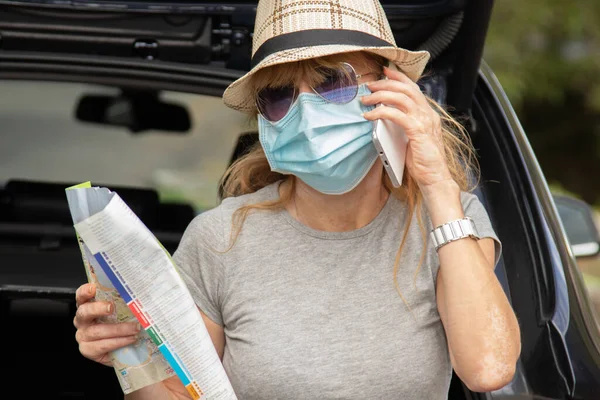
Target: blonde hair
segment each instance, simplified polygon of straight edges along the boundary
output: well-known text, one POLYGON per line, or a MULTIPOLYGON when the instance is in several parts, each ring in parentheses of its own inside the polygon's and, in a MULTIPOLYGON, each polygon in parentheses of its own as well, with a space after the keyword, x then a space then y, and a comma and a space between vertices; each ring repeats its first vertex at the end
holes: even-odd
MULTIPOLYGON (((230 166, 222 177, 221 184, 223 197, 237 196, 254 192, 270 184, 281 181, 279 199, 243 206, 234 213, 229 247, 226 251, 232 248, 235 243, 249 212, 257 210, 282 210, 291 199, 295 190, 295 176, 272 172, 260 143, 256 143, 249 152, 241 157, 230 166)), ((251 79, 255 96, 264 87, 281 87, 292 84, 297 86, 301 80, 312 86, 316 86, 325 79, 322 69, 336 67, 342 62, 349 62, 358 70, 373 71, 374 65, 381 73, 383 65, 387 65, 387 59, 368 53, 356 52, 335 55, 272 66, 256 72, 251 79)), ((470 184, 474 179, 479 177, 479 166, 469 137, 463 126, 435 101, 428 98, 429 103, 439 114, 442 122, 441 137, 443 151, 452 177, 463 191, 469 191, 478 183, 470 184)), ((402 187, 394 188, 387 174, 383 174, 383 184, 390 193, 407 204, 408 212, 404 230, 395 259, 393 271, 393 282, 398 293, 407 306, 409 306, 400 290, 397 279, 400 260, 412 220, 415 215, 422 235, 423 247, 419 263, 414 273, 413 285, 426 255, 427 232, 422 219, 423 198, 417 184, 407 171, 404 175, 402 187)))

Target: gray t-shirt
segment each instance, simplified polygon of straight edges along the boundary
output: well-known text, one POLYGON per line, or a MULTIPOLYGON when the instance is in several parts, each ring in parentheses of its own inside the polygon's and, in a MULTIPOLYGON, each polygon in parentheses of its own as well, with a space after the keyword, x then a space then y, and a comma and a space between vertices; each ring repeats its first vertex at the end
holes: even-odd
MULTIPOLYGON (((422 266, 413 280, 422 250, 422 236, 415 216, 400 262, 398 281, 401 292, 414 314, 414 318, 394 287, 393 268, 406 218, 406 204, 391 196, 378 216, 366 226, 349 232, 325 232, 312 229, 298 222, 285 211, 257 211, 249 215, 233 249, 221 254, 229 245, 233 212, 241 206, 278 198, 278 184, 273 184, 255 193, 225 200, 219 206, 196 217, 185 232, 174 259, 199 308, 214 322, 224 327, 226 342, 223 365, 240 400, 261 399, 446 399, 452 372, 445 334, 436 306, 435 282, 439 265, 437 253, 430 243, 422 266)), ((475 195, 462 192, 461 198, 466 215, 473 218, 481 235, 497 239, 485 210, 475 195)), ((427 216, 424 224, 428 233, 432 226, 427 216)), ((501 251, 497 241, 496 262, 501 251)))

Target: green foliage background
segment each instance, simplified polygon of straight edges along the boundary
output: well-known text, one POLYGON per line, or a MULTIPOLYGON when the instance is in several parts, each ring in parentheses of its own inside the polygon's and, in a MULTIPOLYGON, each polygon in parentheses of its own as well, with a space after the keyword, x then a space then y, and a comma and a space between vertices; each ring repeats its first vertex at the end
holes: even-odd
POLYGON ((493 69, 513 103, 550 184, 564 191, 571 192, 591 204, 600 206, 600 0, 496 0, 487 38, 484 59, 493 69))

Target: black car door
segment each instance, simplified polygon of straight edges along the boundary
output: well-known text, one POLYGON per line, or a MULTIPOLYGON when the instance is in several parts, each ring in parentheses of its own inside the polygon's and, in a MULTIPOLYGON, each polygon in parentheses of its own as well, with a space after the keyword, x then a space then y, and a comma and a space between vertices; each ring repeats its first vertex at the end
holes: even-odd
POLYGON ((522 329, 521 379, 524 384, 503 390, 555 398, 595 399, 600 380, 600 338, 582 282, 546 182, 525 134, 505 94, 490 68, 484 63, 474 96, 473 108, 474 124, 473 140, 480 156, 483 186, 489 204, 488 208, 499 234, 504 240, 504 261, 498 273, 506 275, 507 288, 522 329))

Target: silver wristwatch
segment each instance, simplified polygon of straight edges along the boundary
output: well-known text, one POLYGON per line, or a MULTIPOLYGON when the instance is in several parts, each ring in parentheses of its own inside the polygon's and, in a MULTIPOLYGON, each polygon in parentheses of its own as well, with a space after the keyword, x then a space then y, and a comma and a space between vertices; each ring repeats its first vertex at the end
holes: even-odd
POLYGON ((470 237, 479 240, 480 238, 479 234, 473 220, 466 216, 465 218, 448 222, 437 227, 431 231, 431 237, 436 250, 449 243, 457 240, 470 237))

